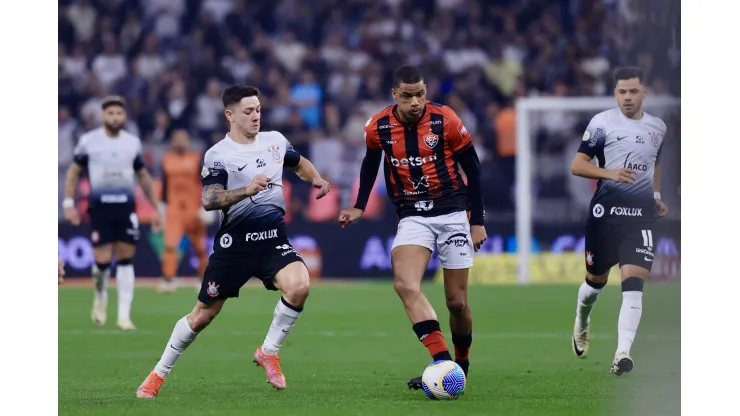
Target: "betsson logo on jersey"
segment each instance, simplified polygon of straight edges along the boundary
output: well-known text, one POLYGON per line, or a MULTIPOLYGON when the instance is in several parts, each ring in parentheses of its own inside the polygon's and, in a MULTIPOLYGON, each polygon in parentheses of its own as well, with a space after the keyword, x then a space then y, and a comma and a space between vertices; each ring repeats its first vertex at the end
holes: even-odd
POLYGON ((433 162, 437 160, 437 155, 433 154, 432 156, 422 157, 424 158, 418 156, 414 157, 398 159, 394 157, 391 157, 391 163, 394 167, 405 166, 403 167, 412 166, 412 167, 421 166, 427 163, 433 162))

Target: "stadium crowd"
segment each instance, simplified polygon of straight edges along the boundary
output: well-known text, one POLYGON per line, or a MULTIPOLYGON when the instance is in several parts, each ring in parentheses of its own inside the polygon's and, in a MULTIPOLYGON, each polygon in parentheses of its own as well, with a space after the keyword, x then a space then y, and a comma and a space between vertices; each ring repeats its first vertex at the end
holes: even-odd
MULTIPOLYGON (((220 93, 227 84, 241 83, 257 85, 263 93, 263 129, 283 131, 300 153, 307 155, 340 192, 337 205, 349 206, 364 150, 362 128, 370 115, 392 102, 390 76, 397 65, 408 63, 422 67, 428 84, 428 98, 451 106, 472 134, 481 159, 489 213, 505 213, 513 211, 514 159, 516 155, 514 100, 520 96, 599 96, 612 94, 611 72, 618 65, 638 65, 646 71, 652 94, 680 96, 680 3, 665 0, 84 0, 59 0, 59 165, 61 173, 71 161, 74 145, 82 132, 100 126, 100 99, 111 92, 125 96, 128 103, 128 130, 142 138, 148 163, 158 176, 159 163, 173 129, 187 129, 195 145, 203 149, 223 138, 226 130, 220 93)), ((588 115, 552 112, 537 119, 537 153, 543 156, 543 172, 553 162, 558 173, 540 183, 555 198, 572 199, 578 187, 567 186, 565 163, 573 156, 569 145, 582 134, 588 115)), ((308 189, 301 191, 296 183, 295 201, 307 200, 308 189)), ((376 191, 383 196, 382 183, 376 191)))

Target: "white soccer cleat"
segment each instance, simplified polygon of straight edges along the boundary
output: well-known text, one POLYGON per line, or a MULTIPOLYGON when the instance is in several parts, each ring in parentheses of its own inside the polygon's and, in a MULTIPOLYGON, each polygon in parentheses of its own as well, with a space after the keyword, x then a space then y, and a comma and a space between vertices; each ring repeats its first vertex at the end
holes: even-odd
POLYGON ((174 293, 178 287, 177 282, 175 278, 170 280, 162 279, 160 280, 156 289, 156 293, 174 293))
POLYGON ((105 325, 107 318, 107 300, 101 300, 96 297, 94 300, 91 315, 92 322, 97 325, 105 325))
POLYGON ((130 330, 135 330, 136 328, 130 319, 119 319, 117 323, 117 327, 120 329, 125 331, 130 330))
POLYGON ((617 352, 614 359, 610 372, 615 375, 620 376, 624 373, 630 372, 634 368, 634 363, 632 359, 628 353, 624 352, 617 352))
POLYGON ((590 323, 584 328, 580 328, 577 324, 574 327, 572 339, 572 349, 575 355, 580 358, 584 358, 588 355, 589 345, 590 323))

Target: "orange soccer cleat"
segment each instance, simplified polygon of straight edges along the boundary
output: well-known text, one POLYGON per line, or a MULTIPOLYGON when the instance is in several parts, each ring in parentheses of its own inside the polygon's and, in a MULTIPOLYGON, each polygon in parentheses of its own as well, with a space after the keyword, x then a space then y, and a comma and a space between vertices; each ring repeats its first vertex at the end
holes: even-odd
POLYGON ((280 367, 280 357, 277 355, 272 355, 266 354, 260 346, 256 351, 254 355, 254 362, 259 366, 263 367, 265 370, 268 382, 278 389, 284 389, 286 386, 286 381, 280 367))
POLYGON ((159 390, 165 381, 165 378, 164 378, 155 373, 157 372, 152 371, 138 388, 136 394, 137 398, 155 398, 158 394, 159 390))

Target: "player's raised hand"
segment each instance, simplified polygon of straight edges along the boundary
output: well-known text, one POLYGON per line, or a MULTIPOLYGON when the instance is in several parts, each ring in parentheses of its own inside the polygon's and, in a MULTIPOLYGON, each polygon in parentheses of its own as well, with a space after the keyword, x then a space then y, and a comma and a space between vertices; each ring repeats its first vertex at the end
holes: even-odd
POLYGON ((246 196, 252 196, 265 189, 270 181, 270 179, 264 175, 258 173, 253 179, 250 183, 246 188, 246 196))
POLYGON ((479 251, 482 244, 487 238, 487 234, 484 226, 480 225, 471 225, 471 236, 473 241, 473 245, 475 252, 479 251))
POLYGON ((78 212, 76 208, 74 207, 68 207, 64 209, 64 216, 67 221, 69 221, 72 225, 76 226, 80 225, 80 217, 78 212))
POLYGON ((663 201, 659 199, 655 199, 656 205, 656 210, 657 214, 659 217, 663 217, 667 214, 668 210, 668 208, 666 204, 662 202, 663 201))
POLYGON ((615 182, 626 183, 634 183, 637 173, 634 169, 624 168, 618 168, 616 169, 610 170, 610 179, 615 182))
POLYGON ((344 228, 348 226, 357 220, 363 215, 364 211, 360 209, 356 208, 346 209, 341 211, 338 218, 340 225, 344 228))
POLYGON ((315 188, 321 189, 319 193, 316 197, 316 199, 320 199, 324 197, 324 196, 328 194, 331 188, 331 184, 327 181, 323 179, 317 179, 319 180, 315 180, 311 185, 315 188))

